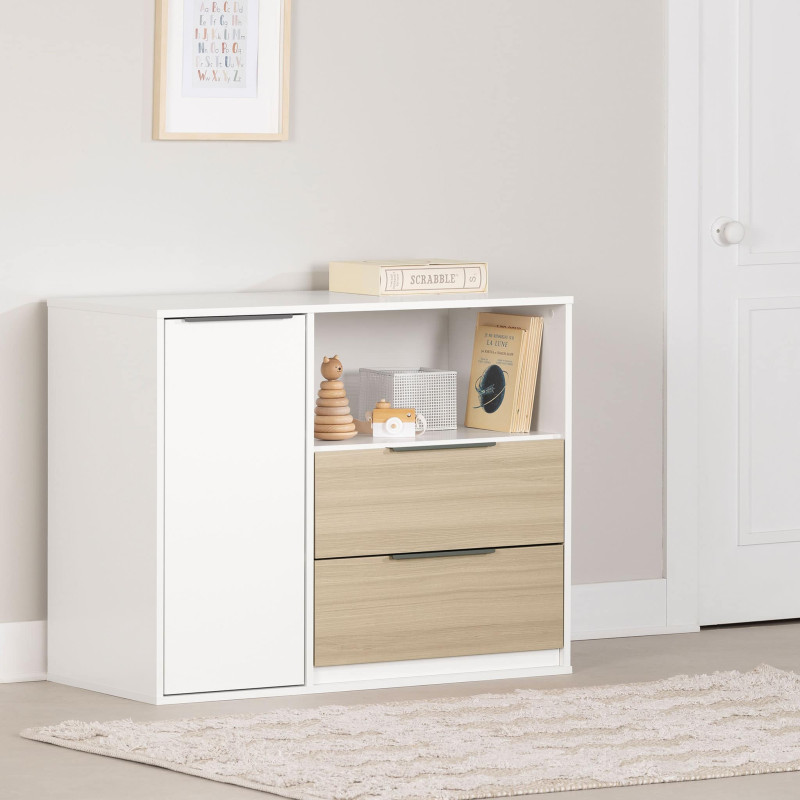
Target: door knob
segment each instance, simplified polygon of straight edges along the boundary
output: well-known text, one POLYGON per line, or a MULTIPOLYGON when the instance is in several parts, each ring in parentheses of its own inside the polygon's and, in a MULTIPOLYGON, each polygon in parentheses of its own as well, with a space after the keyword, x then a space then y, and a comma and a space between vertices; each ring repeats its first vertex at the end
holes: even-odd
POLYGON ((717 245, 722 246, 738 245, 743 241, 745 234, 745 227, 739 222, 727 217, 720 217, 712 224, 712 237, 717 245))

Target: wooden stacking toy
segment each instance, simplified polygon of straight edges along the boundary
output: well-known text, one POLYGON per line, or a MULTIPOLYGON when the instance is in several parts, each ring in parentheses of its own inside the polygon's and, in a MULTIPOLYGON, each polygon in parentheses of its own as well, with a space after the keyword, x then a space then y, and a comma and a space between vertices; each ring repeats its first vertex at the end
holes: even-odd
POLYGON ((344 440, 354 437, 357 433, 353 417, 350 412, 349 402, 346 393, 343 382, 339 379, 343 371, 343 366, 335 354, 332 358, 324 357, 321 367, 321 374, 326 379, 321 382, 315 410, 314 434, 316 439, 329 441, 344 440))

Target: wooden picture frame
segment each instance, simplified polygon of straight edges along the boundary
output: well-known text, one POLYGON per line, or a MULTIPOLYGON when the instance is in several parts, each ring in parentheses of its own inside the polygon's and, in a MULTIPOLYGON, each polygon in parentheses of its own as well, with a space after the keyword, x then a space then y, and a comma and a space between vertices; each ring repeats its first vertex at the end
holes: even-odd
POLYGON ((289 133, 289 89, 291 22, 291 0, 156 0, 153 138, 157 140, 181 140, 286 141, 289 133), (204 61, 204 69, 198 69, 199 60, 204 61), (207 16, 200 16, 205 8, 209 9, 207 16), (198 54, 198 47, 205 55, 198 54))

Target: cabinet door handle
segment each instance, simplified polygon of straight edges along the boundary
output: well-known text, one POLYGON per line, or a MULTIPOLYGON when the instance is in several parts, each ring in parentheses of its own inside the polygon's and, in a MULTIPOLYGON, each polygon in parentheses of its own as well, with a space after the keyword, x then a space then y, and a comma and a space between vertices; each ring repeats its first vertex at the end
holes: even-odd
POLYGON ((497 442, 478 442, 474 443, 442 444, 438 445, 397 447, 389 447, 388 449, 393 452, 409 452, 429 450, 456 450, 465 449, 486 448, 495 446, 497 442))
POLYGON ((413 553, 393 554, 389 557, 394 560, 403 560, 460 556, 481 555, 495 553, 496 548, 482 548, 480 549, 473 549, 451 550, 421 552, 413 553))
POLYGON ((294 314, 268 314, 264 315, 240 315, 218 316, 202 316, 182 318, 184 322, 192 323, 205 322, 232 321, 241 321, 260 320, 264 319, 275 320, 289 319, 293 318, 294 314))

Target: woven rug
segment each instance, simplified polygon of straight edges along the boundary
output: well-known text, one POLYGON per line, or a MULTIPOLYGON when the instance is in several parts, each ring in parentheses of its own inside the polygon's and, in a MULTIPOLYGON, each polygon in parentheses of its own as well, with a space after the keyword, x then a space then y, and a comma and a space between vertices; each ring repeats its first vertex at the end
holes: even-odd
POLYGON ((22 732, 25 737, 73 749, 133 761, 302 800, 460 800, 800 770, 800 675, 762 665, 749 673, 722 672, 711 675, 679 676, 656 682, 558 690, 529 690, 437 700, 279 710, 257 715, 214 717, 141 723, 124 720, 103 723, 72 721, 22 732))

